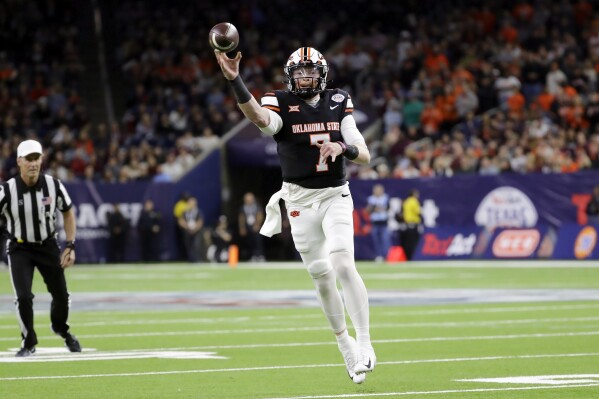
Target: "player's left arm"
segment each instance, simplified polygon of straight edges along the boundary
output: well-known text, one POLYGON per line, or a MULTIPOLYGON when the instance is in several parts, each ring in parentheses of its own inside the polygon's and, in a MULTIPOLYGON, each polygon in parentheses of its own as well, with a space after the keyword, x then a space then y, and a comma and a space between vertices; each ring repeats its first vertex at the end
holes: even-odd
POLYGON ((347 158, 358 164, 370 164, 370 154, 364 139, 356 125, 355 118, 351 115, 346 115, 341 122, 341 133, 343 137, 345 148, 341 145, 343 152, 347 158), (352 159, 349 153, 352 149, 348 146, 354 146, 358 149, 357 156, 352 159))

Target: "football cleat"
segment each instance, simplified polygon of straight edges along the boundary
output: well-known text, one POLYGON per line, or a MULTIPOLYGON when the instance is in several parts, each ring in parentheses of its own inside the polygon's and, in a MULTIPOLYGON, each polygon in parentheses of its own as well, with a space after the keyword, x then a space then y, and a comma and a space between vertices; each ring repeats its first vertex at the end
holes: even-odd
POLYGON ((15 357, 28 357, 34 354, 36 350, 35 347, 28 348, 22 347, 15 355, 15 357))
POLYGON ((65 347, 66 346, 70 352, 80 352, 82 351, 81 346, 79 342, 75 336, 67 332, 64 336, 65 347))
POLYGON ((365 374, 373 371, 376 364, 376 357, 374 351, 372 347, 359 350, 358 360, 356 365, 354 369, 355 374, 360 375, 365 375, 365 374))
POLYGON ((343 356, 349 378, 356 384, 360 384, 364 382, 366 375, 362 374, 360 375, 356 374, 354 370, 357 364, 358 355, 358 351, 357 344, 354 338, 350 336, 349 339, 349 345, 345 346, 338 346, 343 356))

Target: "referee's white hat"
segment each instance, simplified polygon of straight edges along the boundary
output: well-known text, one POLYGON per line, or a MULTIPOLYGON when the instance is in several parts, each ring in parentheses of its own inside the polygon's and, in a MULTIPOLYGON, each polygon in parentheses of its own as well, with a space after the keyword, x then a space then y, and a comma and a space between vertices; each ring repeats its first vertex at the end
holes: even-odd
POLYGON ((38 141, 34 140, 25 140, 18 145, 17 152, 17 157, 25 157, 30 154, 35 153, 42 154, 42 146, 38 141))

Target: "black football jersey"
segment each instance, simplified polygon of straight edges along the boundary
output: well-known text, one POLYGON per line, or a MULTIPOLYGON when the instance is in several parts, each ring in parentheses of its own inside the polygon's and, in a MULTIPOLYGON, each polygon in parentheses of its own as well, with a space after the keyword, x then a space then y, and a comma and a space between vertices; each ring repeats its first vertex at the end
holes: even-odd
POLYGON ((345 161, 343 156, 337 157, 334 163, 329 156, 325 161, 321 159, 317 143, 343 141, 340 129, 342 119, 353 112, 353 105, 348 93, 339 89, 333 89, 320 92, 320 99, 314 108, 299 97, 289 91, 277 91, 266 93, 262 100, 262 106, 275 112, 281 116, 283 123, 281 130, 273 136, 277 143, 277 148, 281 164, 283 180, 307 188, 317 188, 336 187, 345 184, 345 161), (275 102, 272 97, 277 97, 275 102))

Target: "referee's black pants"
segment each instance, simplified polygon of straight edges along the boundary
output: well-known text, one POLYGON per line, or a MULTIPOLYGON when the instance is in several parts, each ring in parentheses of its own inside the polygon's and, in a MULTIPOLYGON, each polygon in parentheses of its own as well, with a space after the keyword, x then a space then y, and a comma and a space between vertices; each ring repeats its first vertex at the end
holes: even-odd
POLYGON ((418 245, 420 237, 420 226, 413 224, 408 224, 401 236, 401 244, 404 249, 405 254, 407 259, 411 260, 418 245))
POLYGON ((33 298, 32 285, 35 267, 37 267, 52 297, 50 316, 52 330, 63 337, 70 330, 67 323, 69 311, 69 296, 64 271, 60 264, 60 251, 57 241, 52 238, 40 245, 10 243, 8 257, 11 277, 16 297, 15 303, 23 340, 22 347, 30 348, 37 345, 38 341, 34 328, 33 298))

